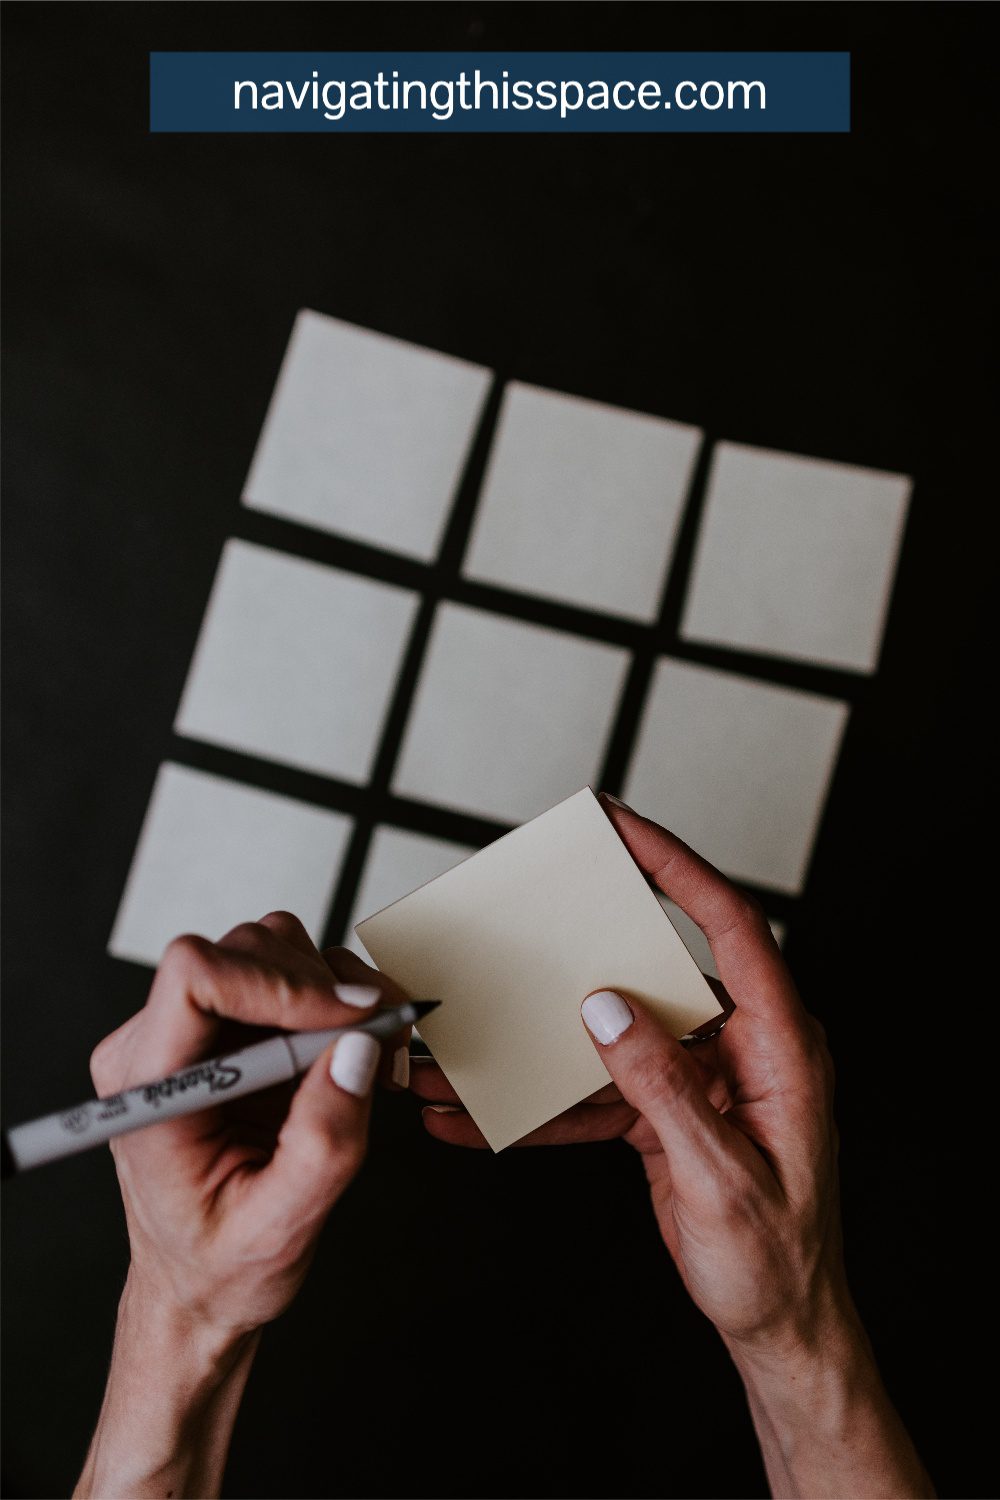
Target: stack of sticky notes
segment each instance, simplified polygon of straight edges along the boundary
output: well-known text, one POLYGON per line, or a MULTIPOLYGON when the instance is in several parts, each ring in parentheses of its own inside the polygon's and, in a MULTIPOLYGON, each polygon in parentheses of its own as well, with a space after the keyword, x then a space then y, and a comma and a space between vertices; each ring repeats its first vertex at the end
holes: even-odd
POLYGON ((421 1035, 493 1149, 498 1151, 602 1087, 609 1076, 580 1019, 580 1005, 588 993, 605 987, 633 997, 657 1013, 678 1038, 722 1012, 717 999, 590 789, 584 789, 357 925, 356 933, 376 965, 413 995, 442 1001, 422 1024, 421 1035))

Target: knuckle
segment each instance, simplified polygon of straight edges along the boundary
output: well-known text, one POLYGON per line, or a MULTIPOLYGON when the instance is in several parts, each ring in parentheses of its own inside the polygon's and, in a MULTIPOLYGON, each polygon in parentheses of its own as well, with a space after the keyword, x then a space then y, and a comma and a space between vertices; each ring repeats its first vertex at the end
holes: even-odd
POLYGON ((763 908, 758 899, 747 891, 740 889, 739 894, 746 919, 755 921, 766 920, 763 908))
POLYGON ((772 931, 763 907, 755 897, 742 890, 739 895, 741 906, 741 924, 753 938, 763 940, 770 944, 774 942, 772 931))
POLYGON ((252 954, 258 952, 267 941, 268 929, 262 923, 247 921, 238 924, 227 933, 223 941, 226 945, 252 954))
POLYGON ((298 917, 286 910, 279 909, 268 913, 261 918, 258 924, 247 924, 263 928, 280 937, 287 938, 301 938, 305 931, 303 924, 298 917))
POLYGON ((268 965, 260 965, 259 969, 278 1012, 285 1014, 292 1012, 299 1006, 303 996, 303 988, 298 981, 276 967, 268 965))
POLYGON ((113 1087, 112 1078, 112 1064, 115 1047, 113 1037, 109 1036, 102 1039, 92 1051, 89 1062, 89 1069, 92 1082, 98 1093, 113 1087))
POLYGON ((299 1163, 302 1170, 316 1182, 325 1182, 331 1189, 340 1190, 350 1182, 360 1169, 366 1154, 366 1142, 359 1134, 343 1135, 316 1129, 303 1138, 299 1150, 299 1163))
POLYGON ((123 1024, 100 1040, 92 1051, 89 1062, 90 1075, 99 1096, 105 1096, 119 1091, 128 1072, 128 1063, 132 1054, 133 1044, 140 1032, 144 1011, 139 1011, 128 1019, 123 1024))
POLYGON ((758 900, 748 892, 727 882, 725 900, 720 909, 719 930, 712 935, 716 940, 730 934, 737 934, 751 939, 756 942, 774 943, 774 937, 763 908, 758 900))
POLYGON ((652 1100, 675 1095, 688 1085, 688 1076, 683 1053, 669 1048, 657 1049, 643 1053, 631 1067, 631 1092, 645 1100, 652 1100))
POLYGON ((323 1180, 329 1175, 331 1167, 331 1141, 320 1129, 314 1129, 302 1135, 297 1145, 296 1152, 298 1168, 304 1175, 313 1180, 323 1180))
POLYGON ((183 934, 174 938, 167 946, 161 959, 160 970, 181 977, 188 975, 192 970, 202 967, 209 961, 213 946, 207 939, 195 934, 183 934))

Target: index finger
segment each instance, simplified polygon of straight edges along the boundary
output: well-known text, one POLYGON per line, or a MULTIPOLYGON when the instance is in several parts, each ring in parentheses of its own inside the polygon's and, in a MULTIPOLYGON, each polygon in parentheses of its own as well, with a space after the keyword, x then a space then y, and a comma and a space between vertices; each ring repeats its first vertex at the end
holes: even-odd
POLYGON ((719 871, 668 830, 601 793, 602 807, 638 866, 666 896, 690 916, 708 939, 722 982, 734 1002, 748 1013, 768 1019, 804 1023, 805 1012, 767 920, 757 903, 730 883, 719 871))
POLYGON ((218 1043, 221 1026, 226 1021, 290 1031, 321 1030, 359 1022, 364 1012, 336 998, 334 976, 326 980, 296 966, 284 966, 278 957, 267 960, 234 947, 223 948, 203 938, 187 935, 176 939, 168 946, 155 977, 146 1008, 141 1038, 129 1062, 148 1079, 205 1058, 218 1043))

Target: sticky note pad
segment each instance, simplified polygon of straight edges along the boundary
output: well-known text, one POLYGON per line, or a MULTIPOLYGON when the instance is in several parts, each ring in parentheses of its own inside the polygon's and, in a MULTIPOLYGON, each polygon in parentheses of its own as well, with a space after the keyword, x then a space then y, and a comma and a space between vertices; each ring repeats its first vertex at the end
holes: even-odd
POLYGON ((721 1013, 716 998, 591 791, 584 789, 357 926, 357 933, 376 965, 415 996, 440 999, 441 1006, 421 1022, 421 1035, 493 1149, 500 1150, 605 1085, 609 1076, 583 1025, 579 1008, 588 992, 610 987, 651 1007, 677 1037, 721 1013))
POLYGON ((445 602, 437 609, 392 784, 394 794, 513 824, 531 818, 566 794, 568 790, 598 776, 630 660, 626 650, 531 623, 445 602))
POLYGON ((908 476, 722 442, 714 450, 704 511, 681 629, 683 638, 868 673, 876 670, 912 485, 908 476))
POLYGON ((846 702, 663 657, 656 664, 622 795, 626 801, 664 824, 731 877, 793 895, 802 891, 849 712, 846 702))
POLYGON ((656 417, 513 382, 506 388, 464 569, 466 576, 590 609, 649 622, 655 619, 701 437, 699 430, 656 417))
POLYGON ((460 359, 304 309, 298 315, 244 490, 245 506, 427 561, 436 556, 492 377, 489 371, 460 359))
POLYGON ((277 908, 296 912, 314 941, 320 941, 353 823, 345 815, 169 762, 160 767, 109 944, 111 955, 137 962, 156 965, 171 938, 193 931, 214 940, 242 921, 255 920, 277 908))
POLYGON ((174 726, 180 734, 347 781, 363 782, 370 776, 383 723, 419 601, 416 593, 232 538, 225 545, 174 726))

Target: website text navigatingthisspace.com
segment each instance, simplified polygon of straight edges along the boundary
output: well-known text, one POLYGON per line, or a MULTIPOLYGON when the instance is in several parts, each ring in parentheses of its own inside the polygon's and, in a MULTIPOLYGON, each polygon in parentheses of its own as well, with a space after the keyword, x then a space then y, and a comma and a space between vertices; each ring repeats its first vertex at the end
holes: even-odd
POLYGON ((499 77, 484 77, 478 69, 434 80, 404 77, 395 69, 352 80, 321 78, 317 69, 306 80, 234 80, 233 106, 235 111, 290 111, 315 114, 330 122, 340 122, 353 113, 380 112, 423 115, 442 123, 463 112, 524 114, 534 110, 566 119, 580 112, 615 112, 677 110, 766 111, 766 90, 761 80, 683 80, 667 86, 656 80, 608 79, 523 79, 504 71, 499 77))

